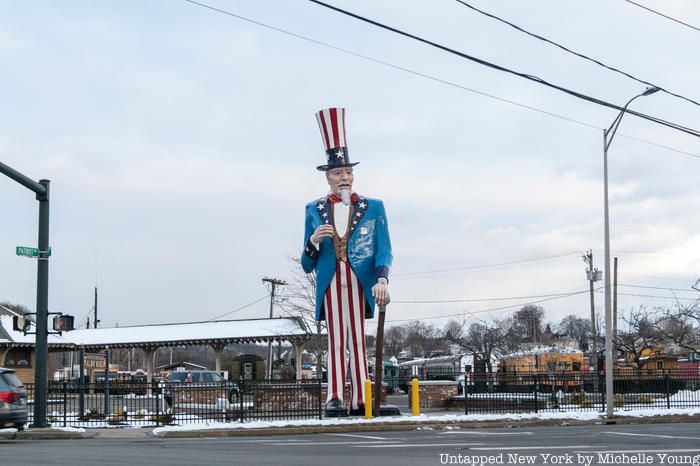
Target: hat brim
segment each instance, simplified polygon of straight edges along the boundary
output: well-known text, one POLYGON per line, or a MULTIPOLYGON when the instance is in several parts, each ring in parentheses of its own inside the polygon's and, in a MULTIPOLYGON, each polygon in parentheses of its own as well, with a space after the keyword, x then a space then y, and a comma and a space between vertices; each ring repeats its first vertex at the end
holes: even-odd
POLYGON ((356 162, 352 163, 346 164, 341 164, 325 165, 317 166, 317 170, 322 171, 327 171, 335 168, 352 167, 360 163, 361 162, 356 162))

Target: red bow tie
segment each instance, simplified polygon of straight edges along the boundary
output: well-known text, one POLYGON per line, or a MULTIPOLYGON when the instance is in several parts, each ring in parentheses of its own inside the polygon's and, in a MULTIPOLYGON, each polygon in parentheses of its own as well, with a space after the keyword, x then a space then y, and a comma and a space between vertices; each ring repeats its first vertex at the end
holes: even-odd
MULTIPOLYGON (((334 193, 329 195, 328 200, 331 204, 334 204, 342 201, 341 197, 334 193)), ((357 194, 353 192, 351 195, 351 202, 352 204, 356 203, 359 198, 358 194, 357 194)))

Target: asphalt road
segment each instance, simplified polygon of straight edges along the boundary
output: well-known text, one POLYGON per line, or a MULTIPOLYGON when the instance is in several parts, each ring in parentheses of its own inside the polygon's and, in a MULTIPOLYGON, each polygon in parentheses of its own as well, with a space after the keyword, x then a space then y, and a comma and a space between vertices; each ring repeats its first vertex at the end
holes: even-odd
POLYGON ((0 464, 7 465, 150 465, 323 465, 334 466, 476 464, 573 464, 586 465, 609 464, 700 465, 700 423, 683 424, 610 425, 521 428, 420 430, 403 432, 299 435, 291 436, 173 439, 150 438, 145 435, 117 431, 88 440, 38 441, 20 440, 0 441, 0 464), (491 463, 482 463, 481 458, 490 459, 491 463))

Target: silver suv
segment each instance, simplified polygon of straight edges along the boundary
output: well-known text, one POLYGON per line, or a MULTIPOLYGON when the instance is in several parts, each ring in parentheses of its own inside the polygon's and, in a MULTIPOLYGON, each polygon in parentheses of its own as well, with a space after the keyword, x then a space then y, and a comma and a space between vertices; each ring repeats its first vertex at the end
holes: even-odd
POLYGON ((13 369, 0 368, 0 427, 10 426, 22 430, 27 422, 28 415, 27 400, 27 391, 15 374, 13 369))

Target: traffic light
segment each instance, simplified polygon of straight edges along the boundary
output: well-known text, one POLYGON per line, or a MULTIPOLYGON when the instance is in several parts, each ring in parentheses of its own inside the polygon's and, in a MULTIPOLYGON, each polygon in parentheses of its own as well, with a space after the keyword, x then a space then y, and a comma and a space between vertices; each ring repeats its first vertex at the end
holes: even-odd
POLYGON ((30 320, 24 317, 17 316, 13 316, 13 330, 20 331, 25 334, 30 330, 31 322, 30 320))
POLYGON ((74 316, 68 315, 56 315, 53 320, 53 329, 58 332, 69 331, 74 330, 74 316))

